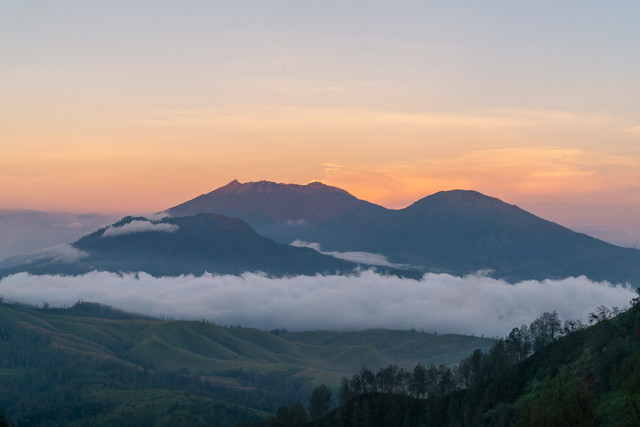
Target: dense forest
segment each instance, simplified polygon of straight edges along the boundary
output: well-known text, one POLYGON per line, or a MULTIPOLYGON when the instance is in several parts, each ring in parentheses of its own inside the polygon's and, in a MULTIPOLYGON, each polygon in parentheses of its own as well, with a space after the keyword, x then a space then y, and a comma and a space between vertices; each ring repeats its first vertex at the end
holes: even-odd
POLYGON ((318 426, 482 426, 548 426, 552 425, 581 426, 640 426, 640 299, 636 298, 631 309, 623 313, 600 306, 590 316, 590 328, 577 321, 567 321, 562 328, 556 313, 546 313, 529 325, 513 329, 507 338, 497 341, 488 354, 478 350, 452 368, 444 365, 425 367, 419 364, 409 371, 392 364, 375 372, 365 368, 351 377, 343 377, 338 395, 340 405, 329 413, 329 399, 310 401, 306 412, 301 404, 281 408, 270 420, 256 422, 250 425, 271 427, 306 425, 318 426))

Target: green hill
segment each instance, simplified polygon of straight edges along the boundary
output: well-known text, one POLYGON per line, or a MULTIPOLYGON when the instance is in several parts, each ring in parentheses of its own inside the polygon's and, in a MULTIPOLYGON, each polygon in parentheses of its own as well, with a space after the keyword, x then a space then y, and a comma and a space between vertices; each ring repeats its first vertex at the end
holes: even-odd
POLYGON ((68 309, 34 308, 0 303, 0 407, 16 425, 72 425, 76 424, 109 425, 125 423, 167 425, 233 425, 263 418, 281 406, 296 401, 307 401, 313 387, 323 382, 336 389, 343 375, 351 375, 365 365, 374 370, 393 362, 405 366, 435 361, 446 363, 455 362, 478 347, 486 350, 493 344, 493 340, 451 335, 436 336, 420 332, 377 330, 345 333, 331 332, 268 333, 257 329, 221 326, 206 322, 143 319, 96 304, 81 302, 68 309))
POLYGON ((426 369, 417 367, 411 372, 391 366, 375 373, 364 371, 350 379, 343 379, 340 395, 344 403, 325 417, 314 421, 313 426, 415 426, 428 425, 453 426, 640 426, 640 303, 612 319, 601 306, 592 317, 599 322, 588 328, 574 330, 554 340, 554 333, 544 329, 554 322, 532 324, 524 336, 516 328, 506 340, 499 340, 487 354, 476 352, 452 370, 444 366, 426 369), (536 352, 520 361, 528 352, 527 345, 538 347, 536 352), (547 340, 537 340, 546 334, 547 340))

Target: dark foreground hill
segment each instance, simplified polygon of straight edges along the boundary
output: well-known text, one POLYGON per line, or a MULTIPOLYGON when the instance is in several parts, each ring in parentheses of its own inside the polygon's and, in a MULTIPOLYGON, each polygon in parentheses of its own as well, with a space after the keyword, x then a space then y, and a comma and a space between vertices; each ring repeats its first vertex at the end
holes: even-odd
POLYGON ((404 209, 390 210, 356 198, 343 190, 318 183, 306 185, 278 184, 264 181, 242 184, 235 181, 226 186, 167 210, 173 216, 203 212, 219 213, 240 218, 250 223, 260 233, 281 242, 290 243, 296 239, 320 243, 326 251, 362 251, 386 255, 392 262, 420 267, 423 271, 440 272, 462 275, 488 269, 493 276, 513 281, 529 279, 561 278, 584 275, 592 279, 640 285, 640 250, 618 247, 542 219, 515 206, 473 191, 460 190, 440 192, 422 199, 404 209))
POLYGON ((314 426, 420 426, 424 425, 459 426, 640 426, 640 304, 612 319, 601 316, 600 322, 589 328, 575 331, 544 346, 521 362, 519 355, 524 354, 521 345, 526 342, 517 329, 505 340, 499 340, 487 355, 477 352, 461 362, 457 385, 447 370, 415 369, 406 380, 397 376, 398 370, 391 367, 381 370, 374 375, 375 381, 368 386, 366 372, 343 382, 342 392, 343 404, 326 416, 310 424, 314 426))
POLYGON ((297 333, 277 331, 279 335, 249 328, 220 326, 202 321, 171 321, 128 318, 128 314, 96 304, 80 302, 73 307, 65 309, 37 309, 0 303, 0 407, 16 425, 206 425, 230 426, 267 417, 279 407, 297 401, 307 402, 312 388, 322 382, 336 388, 342 375, 350 375, 364 366, 376 369, 391 363, 407 367, 419 363, 453 363, 478 348, 488 349, 494 341, 475 337, 448 335, 437 336, 418 332, 377 330, 358 333, 318 332, 297 333))

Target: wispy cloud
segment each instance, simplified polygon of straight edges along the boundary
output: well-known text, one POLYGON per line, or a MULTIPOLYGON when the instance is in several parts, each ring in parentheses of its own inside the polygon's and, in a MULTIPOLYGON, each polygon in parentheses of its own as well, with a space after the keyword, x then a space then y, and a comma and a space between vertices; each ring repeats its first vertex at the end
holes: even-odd
POLYGON ((165 218, 167 218, 171 216, 167 211, 162 211, 158 212, 144 215, 144 217, 153 222, 160 221, 165 218))
POLYGON ((556 310, 562 319, 584 319, 599 305, 624 307, 635 294, 631 288, 593 282, 583 277, 562 280, 528 281, 513 285, 484 276, 455 277, 443 274, 428 274, 420 281, 379 275, 368 271, 356 277, 334 276, 307 276, 273 279, 255 274, 245 274, 241 276, 188 276, 155 278, 143 273, 130 275, 96 272, 76 277, 48 276, 33 276, 22 272, 0 280, 0 295, 6 299, 32 304, 70 305, 79 299, 104 303, 127 310, 158 316, 169 316, 179 319, 205 319, 226 324, 238 324, 265 329, 280 327, 296 330, 330 329, 337 330, 358 330, 368 328, 422 329, 431 331, 504 336, 515 326, 528 324, 545 311, 556 310))
POLYGON ((156 223, 148 221, 134 220, 122 226, 116 227, 112 226, 106 229, 102 235, 104 237, 116 236, 121 235, 139 232, 149 232, 153 231, 160 232, 173 232, 179 229, 179 225, 164 223, 156 223))
POLYGON ((314 242, 308 242, 298 239, 291 243, 292 246, 303 247, 307 247, 315 250, 320 253, 332 256, 341 259, 360 264, 382 266, 401 269, 406 268, 410 268, 411 266, 404 264, 391 263, 385 255, 361 251, 340 252, 332 251, 322 251, 321 244, 314 242))
POLYGON ((48 249, 37 257, 40 259, 45 258, 52 258, 51 261, 54 262, 58 262, 73 263, 79 260, 88 256, 88 253, 80 250, 70 245, 66 244, 62 244, 48 249))
POLYGON ((407 160, 396 162, 389 161, 376 167, 370 167, 365 175, 357 166, 323 165, 327 183, 349 189, 359 197, 392 207, 403 207, 417 199, 440 190, 455 189, 473 189, 500 197, 508 197, 513 200, 544 196, 570 195, 576 198, 603 192, 628 196, 628 187, 638 181, 640 161, 637 157, 610 153, 592 149, 572 148, 556 145, 523 145, 517 146, 474 149, 460 149, 455 152, 435 154, 428 156, 416 156, 414 160, 407 160))

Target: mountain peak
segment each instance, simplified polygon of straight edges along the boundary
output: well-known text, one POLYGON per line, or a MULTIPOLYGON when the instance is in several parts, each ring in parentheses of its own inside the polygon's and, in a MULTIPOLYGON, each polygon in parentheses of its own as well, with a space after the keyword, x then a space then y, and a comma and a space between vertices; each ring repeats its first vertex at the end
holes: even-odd
POLYGON ((283 223, 287 222, 304 223, 316 223, 326 221, 337 217, 347 212, 360 207, 384 209, 380 207, 358 199, 344 190, 315 181, 305 185, 280 183, 262 180, 262 181, 242 183, 237 180, 233 180, 228 184, 168 210, 172 216, 184 216, 207 212, 242 218, 250 222, 254 227, 267 222, 283 223))
POLYGON ((306 185, 283 183, 278 183, 264 180, 252 182, 241 183, 236 179, 224 186, 212 191, 207 194, 232 194, 230 193, 241 194, 253 193, 256 194, 267 194, 275 192, 282 192, 296 194, 307 194, 309 195, 324 192, 330 192, 339 193, 351 196, 348 192, 337 187, 329 186, 318 181, 313 181, 306 185))
POLYGON ((454 189, 456 190, 441 191, 425 197, 415 202, 406 209, 410 210, 421 207, 434 204, 441 206, 445 206, 456 209, 485 208, 511 208, 515 207, 497 198, 489 196, 474 190, 470 190, 454 189))
POLYGON ((232 190, 239 187, 240 186, 242 186, 242 182, 241 184, 237 179, 234 179, 234 180, 230 182, 224 186, 218 189, 221 190, 232 190))

